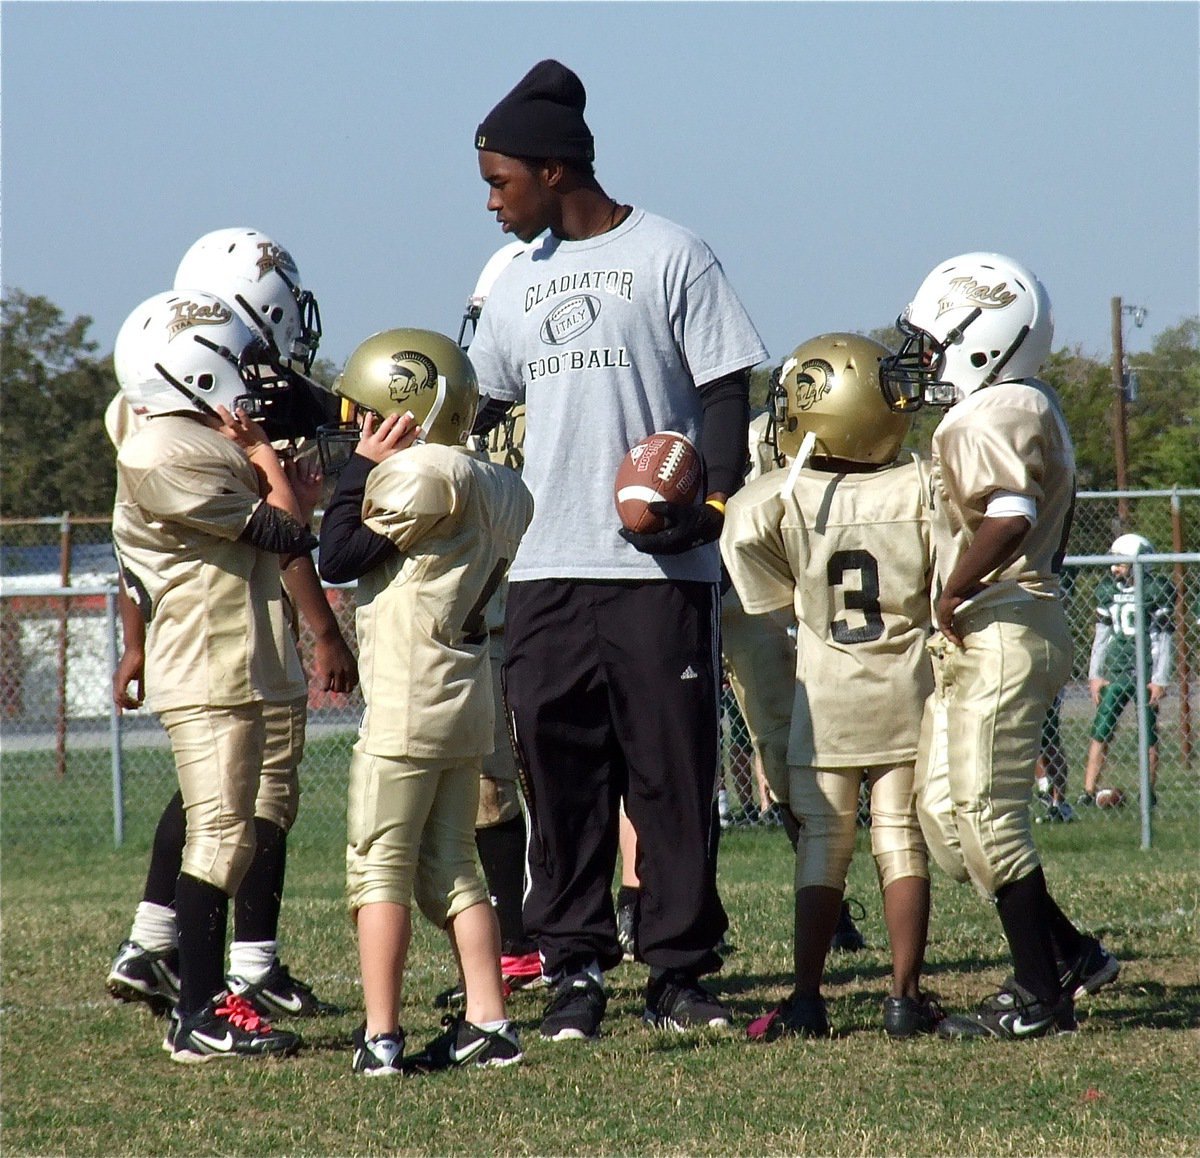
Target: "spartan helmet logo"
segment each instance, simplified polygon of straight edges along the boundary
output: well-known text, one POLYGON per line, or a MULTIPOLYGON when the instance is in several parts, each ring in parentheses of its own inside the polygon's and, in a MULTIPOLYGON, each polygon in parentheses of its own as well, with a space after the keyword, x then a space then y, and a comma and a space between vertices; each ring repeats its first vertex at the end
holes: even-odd
POLYGON ((402 403, 426 390, 436 388, 438 375, 436 365, 428 356, 416 351, 407 350, 392 354, 389 379, 387 386, 389 396, 395 403, 402 403))
POLYGON ((286 280, 293 281, 297 279, 297 267, 289 252, 281 246, 269 241, 257 243, 259 255, 256 263, 259 281, 273 270, 278 270, 286 275, 286 280))
POLYGON ((833 366, 825 359, 816 358, 805 361, 796 373, 796 408, 800 411, 807 411, 822 401, 832 388, 832 382, 835 372, 833 366))

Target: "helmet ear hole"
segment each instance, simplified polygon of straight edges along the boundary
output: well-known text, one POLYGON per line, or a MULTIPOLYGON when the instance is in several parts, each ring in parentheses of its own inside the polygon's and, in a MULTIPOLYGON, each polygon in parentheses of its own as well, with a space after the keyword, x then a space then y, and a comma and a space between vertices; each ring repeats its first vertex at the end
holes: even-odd
POLYGON ((212 375, 208 373, 202 373, 196 380, 195 384, 198 390, 205 392, 211 392, 214 387, 214 379, 212 375))
POLYGON ((988 359, 986 355, 980 351, 976 351, 970 355, 971 364, 976 368, 981 368, 987 363, 988 359))

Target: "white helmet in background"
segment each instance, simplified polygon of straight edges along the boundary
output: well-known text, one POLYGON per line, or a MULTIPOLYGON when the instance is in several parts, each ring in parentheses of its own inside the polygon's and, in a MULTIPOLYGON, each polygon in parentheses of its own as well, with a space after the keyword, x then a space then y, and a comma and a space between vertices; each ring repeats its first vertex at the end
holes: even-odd
POLYGON ((272 392, 287 388, 286 371, 275 361, 262 336, 253 332, 228 303, 211 294, 198 291, 167 291, 146 300, 133 310, 119 330, 114 349, 114 368, 120 389, 135 415, 142 417, 193 410, 215 417, 218 404, 232 412, 239 407, 257 419, 263 412, 262 402, 272 392))
MULTIPOLYGON (((1145 553, 1154 553, 1153 544, 1143 536, 1133 533, 1125 533, 1116 538, 1110 548, 1109 555, 1120 555, 1135 556, 1145 553)), ((1128 567, 1128 564, 1113 564, 1110 569, 1115 573, 1122 567, 1128 567)))
POLYGON ((503 246, 490 257, 481 271, 474 288, 468 299, 460 328, 458 340, 460 346, 466 346, 464 339, 469 323, 473 335, 484 305, 496 280, 515 258, 532 248, 535 243, 515 240, 503 246))
POLYGON ((896 324, 905 340, 899 352, 881 364, 881 387, 888 404, 897 411, 915 410, 925 403, 947 407, 997 381, 1021 380, 1036 375, 1049 355, 1054 331, 1051 307, 1045 287, 1029 269, 1010 258, 994 253, 973 252, 945 261, 928 275, 896 324))
POLYGON ((296 361, 307 371, 312 368, 321 335, 320 311, 313 293, 303 289, 295 261, 285 248, 260 231, 241 227, 216 230, 201 237, 187 250, 177 270, 174 285, 176 289, 202 288, 237 308, 248 325, 267 332, 284 358, 296 361))

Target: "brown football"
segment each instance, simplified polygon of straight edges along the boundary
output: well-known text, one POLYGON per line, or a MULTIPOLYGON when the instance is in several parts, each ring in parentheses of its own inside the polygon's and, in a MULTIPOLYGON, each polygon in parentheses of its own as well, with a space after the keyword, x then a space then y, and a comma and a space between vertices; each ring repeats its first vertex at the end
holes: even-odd
POLYGON ((1122 807, 1125 802, 1125 793, 1121 788, 1113 787, 1102 787, 1095 794, 1095 803, 1098 808, 1109 809, 1122 807))
POLYGON ((703 475, 701 458, 694 445, 682 434, 672 431, 661 431, 650 435, 631 448, 621 461, 614 484, 614 500, 622 525, 629 530, 638 533, 648 533, 663 529, 664 519, 647 511, 648 504, 656 502, 691 504, 699 497, 703 475))

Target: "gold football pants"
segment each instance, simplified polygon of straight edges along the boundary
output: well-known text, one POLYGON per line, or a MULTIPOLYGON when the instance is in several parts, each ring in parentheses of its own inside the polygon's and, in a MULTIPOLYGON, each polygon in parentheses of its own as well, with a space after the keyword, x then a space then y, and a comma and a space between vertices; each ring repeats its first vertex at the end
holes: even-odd
POLYGON ((356 743, 350 764, 348 805, 347 892, 350 909, 381 902, 410 906, 414 900, 428 919, 442 929, 452 917, 474 905, 489 901, 489 893, 476 860, 474 829, 480 782, 480 758, 452 761, 376 756, 362 752, 356 743))
POLYGON ((796 851, 795 888, 824 887, 843 890, 854 850, 860 786, 864 778, 869 786, 871 809, 871 846, 881 890, 902 877, 929 878, 926 847, 916 815, 913 764, 865 768, 834 768, 790 767, 788 796, 790 807, 801 829, 796 851))
POLYGON ((1029 807, 1043 723, 1047 709, 1070 674, 1072 642, 1063 611, 1058 601, 1034 600, 979 609, 959 618, 965 647, 952 648, 940 633, 928 645, 933 658, 935 688, 926 705, 917 760, 918 815, 932 854, 943 870, 959 881, 971 880, 985 897, 994 898, 997 890, 1030 874, 1040 863, 1032 836, 1029 807))

